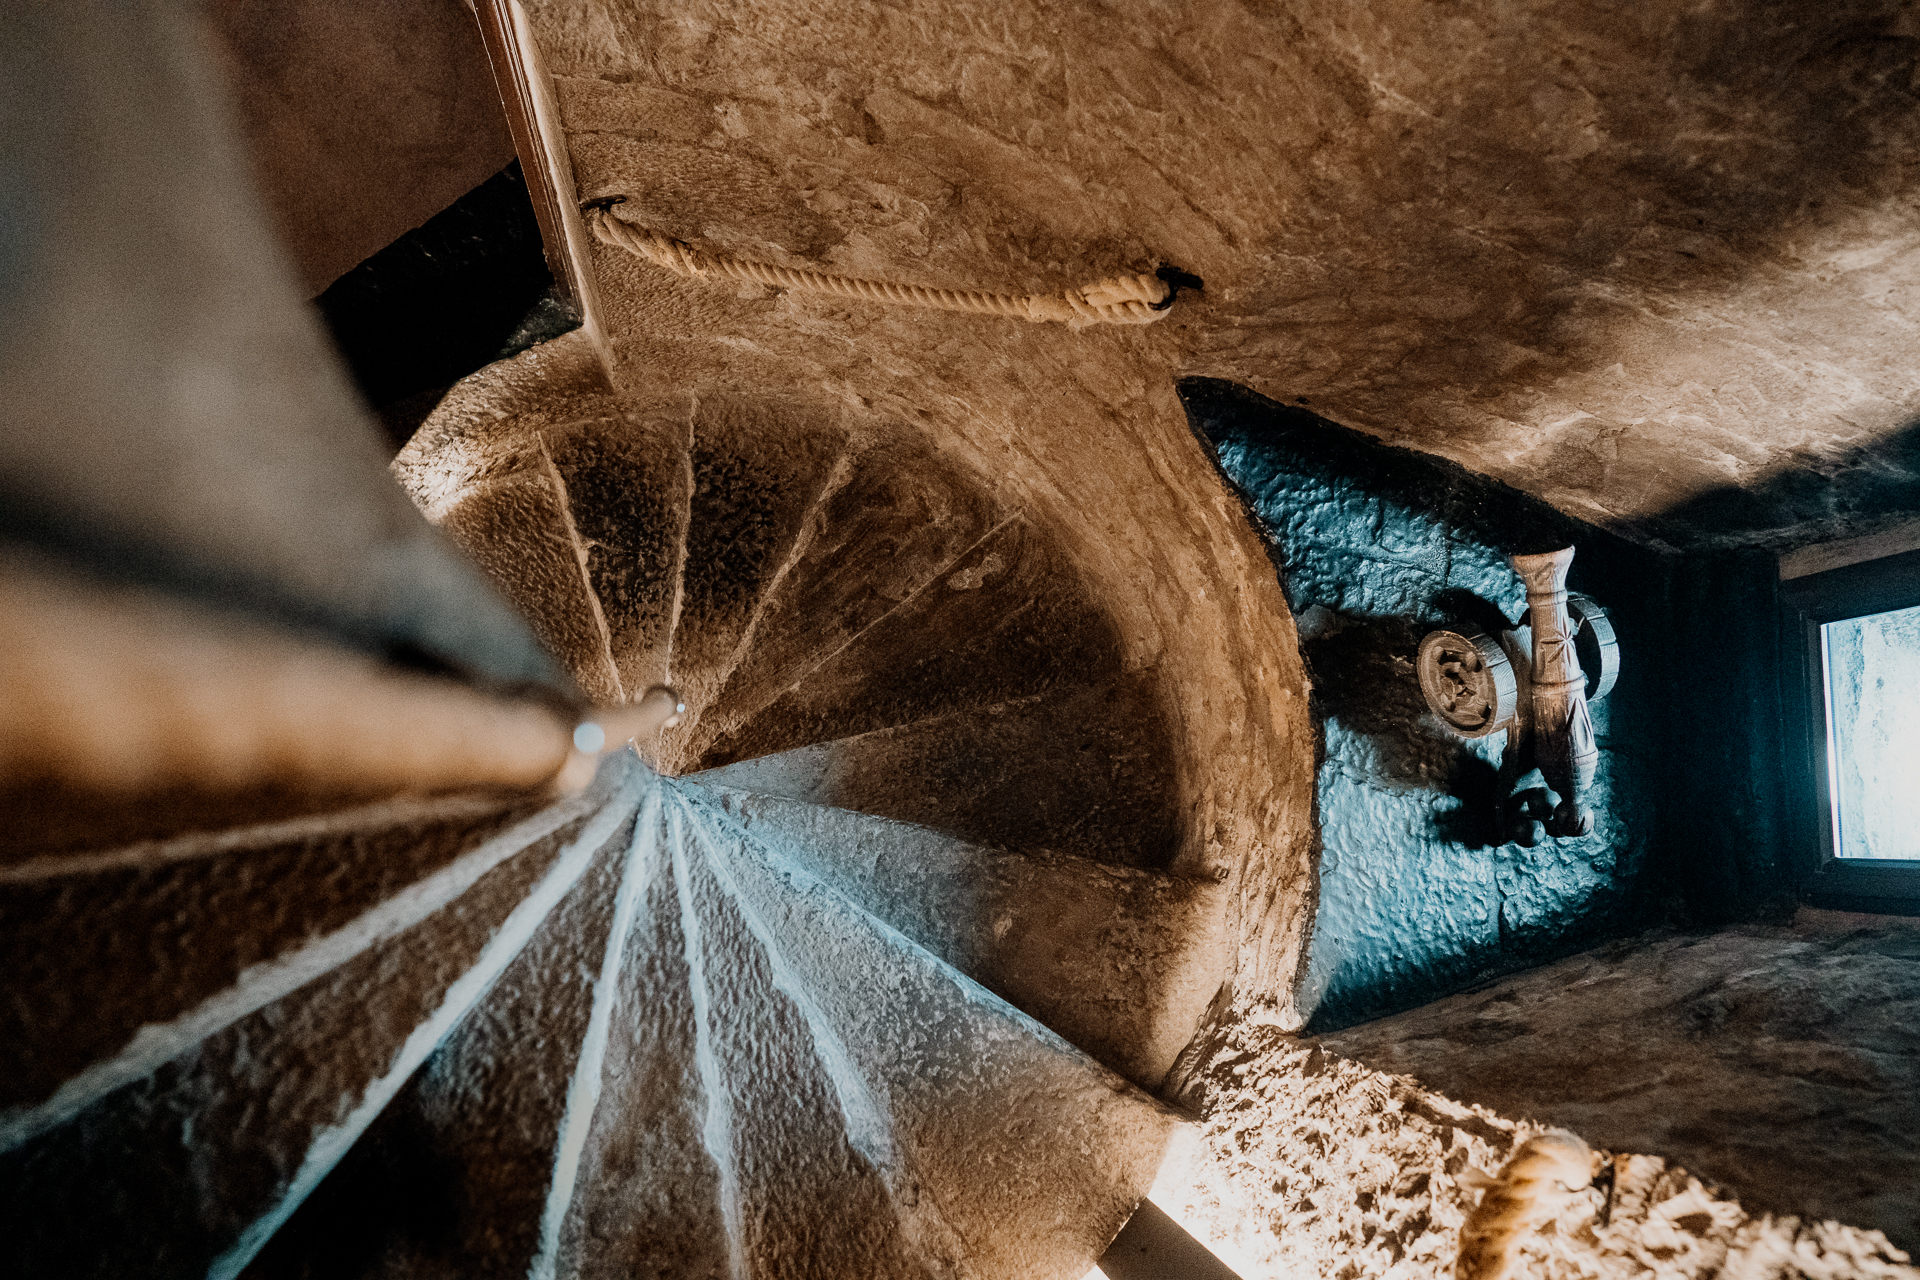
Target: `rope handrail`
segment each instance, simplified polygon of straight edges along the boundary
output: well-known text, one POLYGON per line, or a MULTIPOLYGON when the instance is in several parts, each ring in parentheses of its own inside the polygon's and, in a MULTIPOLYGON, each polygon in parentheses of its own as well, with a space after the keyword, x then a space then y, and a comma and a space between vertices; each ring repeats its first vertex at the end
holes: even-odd
POLYGON ((1143 325, 1165 317, 1180 287, 1199 288, 1199 280, 1175 269, 1164 268, 1157 274, 1133 274, 1111 277, 1059 293, 1019 295, 903 284, 774 265, 709 252, 614 217, 609 209, 625 197, 610 197, 586 203, 582 210, 596 238, 682 276, 695 279, 723 278, 849 299, 1018 318, 1033 322, 1061 322, 1076 330, 1095 323, 1143 325))

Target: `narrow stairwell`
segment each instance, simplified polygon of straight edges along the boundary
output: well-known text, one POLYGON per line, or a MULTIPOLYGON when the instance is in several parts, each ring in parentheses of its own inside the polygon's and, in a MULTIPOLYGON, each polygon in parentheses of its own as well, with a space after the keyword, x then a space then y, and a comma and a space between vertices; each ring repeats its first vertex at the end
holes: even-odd
MULTIPOLYGON (((396 465, 422 505, 493 577, 583 689, 610 705, 671 680, 691 705, 683 726, 608 759, 586 793, 541 807, 523 796, 473 794, 409 801, 22 864, 4 906, 22 977, 9 1031, 23 1048, 0 1112, 0 1239, 17 1273, 50 1276, 1081 1277, 1145 1194, 1176 1116, 1151 1096, 1216 992, 1226 948, 1223 886, 1168 869, 1181 834, 1176 785, 1152 671, 1127 671, 1113 625, 1037 517, 911 435, 875 436, 757 403, 689 401, 682 415, 609 397, 540 396, 535 375, 517 389, 527 411, 463 429, 459 392, 396 465), (99 956, 75 976, 75 947, 140 952, 99 956), (39 938, 33 920, 56 921, 72 937, 39 938)), ((564 339, 522 362, 565 360, 564 339)))

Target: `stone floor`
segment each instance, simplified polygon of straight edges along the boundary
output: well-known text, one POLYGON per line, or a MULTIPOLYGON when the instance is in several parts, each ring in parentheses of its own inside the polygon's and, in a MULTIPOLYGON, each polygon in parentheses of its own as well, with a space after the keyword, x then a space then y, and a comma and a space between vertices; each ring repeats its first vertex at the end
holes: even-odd
POLYGON ((1205 1110, 1205 1133, 1164 1170, 1153 1195, 1252 1279, 1291 1275, 1427 1277, 1451 1273, 1463 1220, 1477 1198, 1465 1169, 1496 1172, 1520 1139, 1546 1125, 1577 1131, 1596 1149, 1595 1185, 1571 1197, 1522 1254, 1531 1275, 1550 1277, 1916 1277, 1908 1251, 1920 1244, 1920 1170, 1915 1158, 1919 1059, 1912 1013, 1920 999, 1920 925, 1805 911, 1792 927, 1638 938, 1325 1038, 1299 1039, 1250 1019, 1196 1051, 1180 1072, 1183 1099, 1205 1110))

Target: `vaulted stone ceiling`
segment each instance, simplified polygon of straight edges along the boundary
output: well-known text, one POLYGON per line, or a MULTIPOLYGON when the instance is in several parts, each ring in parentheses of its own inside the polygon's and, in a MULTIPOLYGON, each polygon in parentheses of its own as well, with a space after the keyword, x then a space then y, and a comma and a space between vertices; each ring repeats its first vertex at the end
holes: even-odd
POLYGON ((1910 506, 1916 472, 1908 427, 1920 405, 1920 216, 1913 211, 1917 16, 1897 0, 1636 5, 1224 0, 1114 5, 972 0, 913 6, 775 0, 750 6, 660 0, 542 0, 528 5, 557 83, 582 197, 626 193, 623 217, 705 247, 785 263, 934 284, 1025 291, 1170 262, 1208 281, 1147 333, 1075 335, 681 283, 635 261, 604 261, 629 339, 621 355, 673 382, 777 380, 850 402, 939 417, 1077 415, 1097 437, 1103 421, 1177 413, 1170 387, 1178 375, 1219 376, 1515 483, 1586 519, 1665 543, 1808 541, 1910 506))

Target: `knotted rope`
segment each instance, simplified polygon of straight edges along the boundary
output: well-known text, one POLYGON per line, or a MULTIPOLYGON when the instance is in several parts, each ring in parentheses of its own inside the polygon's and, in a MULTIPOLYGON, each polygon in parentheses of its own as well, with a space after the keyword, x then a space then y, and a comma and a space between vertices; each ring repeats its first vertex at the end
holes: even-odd
POLYGON ((875 301, 968 313, 1007 316, 1035 322, 1063 322, 1076 330, 1094 323, 1142 325, 1164 318, 1179 287, 1199 287, 1197 279, 1167 268, 1159 275, 1120 275, 1056 294, 1017 295, 901 284, 778 266, 710 253, 611 216, 608 206, 622 198, 609 198, 584 205, 585 218, 598 239, 684 277, 699 279, 723 278, 861 301, 875 301))

